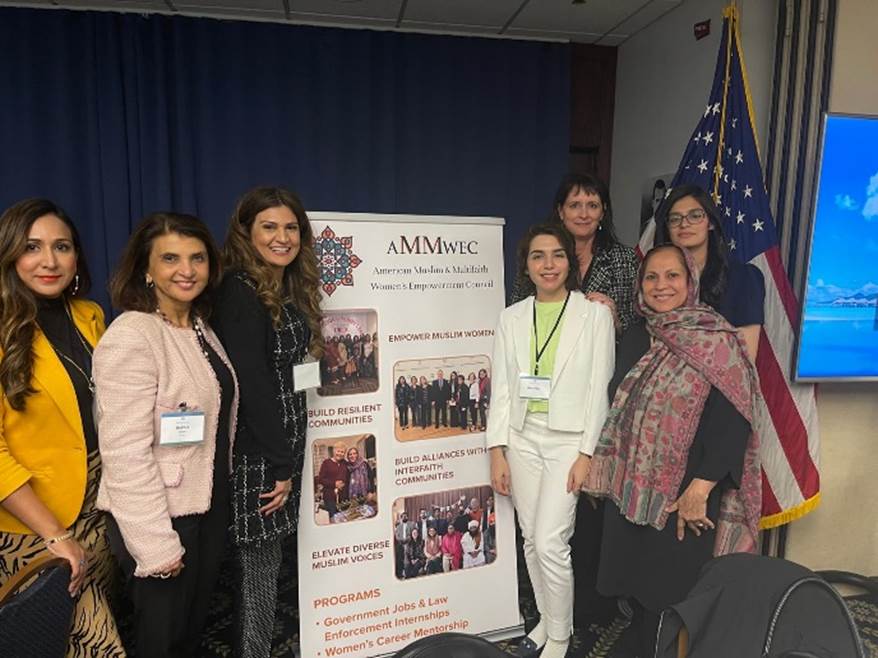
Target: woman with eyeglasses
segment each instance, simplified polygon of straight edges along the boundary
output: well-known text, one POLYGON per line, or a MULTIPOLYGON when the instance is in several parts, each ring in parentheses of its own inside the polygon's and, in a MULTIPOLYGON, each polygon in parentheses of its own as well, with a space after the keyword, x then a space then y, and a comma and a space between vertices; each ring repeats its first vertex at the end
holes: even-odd
POLYGON ((670 243, 689 251, 700 274, 700 300, 718 312, 732 325, 737 328, 746 345, 749 358, 755 362, 761 326, 764 322, 764 304, 765 290, 763 274, 754 266, 736 261, 734 251, 730 251, 724 237, 720 212, 710 196, 700 187, 693 185, 682 185, 673 189, 656 213, 658 244, 670 243))

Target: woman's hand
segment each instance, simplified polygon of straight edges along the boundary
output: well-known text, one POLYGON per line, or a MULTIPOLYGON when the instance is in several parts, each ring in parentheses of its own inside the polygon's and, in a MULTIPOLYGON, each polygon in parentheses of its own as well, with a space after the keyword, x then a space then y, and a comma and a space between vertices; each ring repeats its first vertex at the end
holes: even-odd
POLYGON ((700 479, 693 479, 681 496, 665 510, 670 513, 677 512, 678 516, 677 523, 677 534, 678 540, 683 541, 685 534, 686 526, 699 537, 702 532, 715 527, 714 523, 707 517, 706 508, 706 503, 710 493, 716 484, 716 482, 700 479))
MULTIPOLYGON (((0 506, 30 528, 44 540, 67 535, 69 531, 60 523, 33 490, 29 483, 25 483, 0 501, 0 506)), ((75 596, 81 588, 88 569, 89 555, 71 534, 68 539, 45 544, 50 553, 67 561, 71 568, 71 576, 68 588, 71 596, 75 596)))
POLYGON ((88 570, 88 561, 89 557, 85 550, 73 537, 46 545, 47 550, 52 554, 65 560, 70 564, 71 570, 71 575, 68 590, 72 597, 76 596, 79 592, 82 586, 88 570))
POLYGON ((620 328, 620 321, 618 315, 616 305, 613 299, 602 293, 596 292, 591 292, 586 295, 586 300, 597 302, 605 305, 610 309, 613 319, 614 325, 617 330, 620 328))
POLYGON ((567 483, 567 493, 574 493, 578 494, 584 484, 590 468, 591 457, 581 453, 574 462, 569 471, 567 483))
POLYGON ((268 499, 268 502, 258 510, 264 515, 268 516, 274 513, 283 507, 288 500, 291 489, 291 479, 280 481, 276 481, 275 488, 270 492, 259 495, 260 499, 268 499))
POLYGON ((510 495, 510 488, 511 482, 509 466, 504 454, 502 446, 497 446, 490 449, 491 469, 491 483, 492 487, 496 493, 506 496, 510 495))

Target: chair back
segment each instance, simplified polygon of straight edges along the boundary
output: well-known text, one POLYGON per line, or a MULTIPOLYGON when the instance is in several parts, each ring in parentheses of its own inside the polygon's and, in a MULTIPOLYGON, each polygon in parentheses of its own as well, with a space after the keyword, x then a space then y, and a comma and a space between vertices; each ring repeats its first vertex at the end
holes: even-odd
POLYGON ((458 633, 449 632, 437 634, 422 638, 404 648, 396 653, 393 658, 509 658, 508 654, 498 648, 490 642, 480 637, 458 633))
POLYGON ((66 653, 75 602, 69 593, 70 569, 66 560, 48 555, 35 560, 14 574, 0 589, 0 656, 37 656, 48 658, 62 658, 66 653))
POLYGON ((865 652, 855 624, 843 599, 825 580, 806 568, 787 560, 748 554, 732 554, 713 559, 704 566, 697 582, 685 599, 662 612, 657 639, 656 658, 713 658, 721 655, 772 658, 799 658, 824 657, 865 658, 865 652))

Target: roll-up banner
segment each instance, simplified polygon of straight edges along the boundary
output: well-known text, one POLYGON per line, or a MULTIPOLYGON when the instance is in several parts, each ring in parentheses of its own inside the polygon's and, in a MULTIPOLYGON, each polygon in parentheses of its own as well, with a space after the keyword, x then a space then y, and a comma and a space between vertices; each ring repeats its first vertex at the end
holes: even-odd
POLYGON ((493 495, 483 433, 491 410, 491 351, 495 325, 504 306, 502 218, 392 215, 311 212, 323 294, 325 354, 320 363, 321 387, 308 390, 308 434, 298 542, 298 567, 302 656, 387 656, 423 637, 450 630, 500 639, 520 633, 513 512, 509 499, 493 495))

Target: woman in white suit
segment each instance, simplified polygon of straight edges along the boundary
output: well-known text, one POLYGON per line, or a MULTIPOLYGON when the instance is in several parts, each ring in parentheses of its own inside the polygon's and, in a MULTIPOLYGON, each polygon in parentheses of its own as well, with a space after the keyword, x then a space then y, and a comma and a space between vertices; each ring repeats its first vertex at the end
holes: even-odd
POLYGON ((517 655, 564 658, 572 630, 573 580, 568 542, 573 532, 577 500, 608 409, 607 387, 613 373, 615 336, 612 314, 606 306, 588 301, 578 289, 578 268, 573 239, 562 225, 545 224, 532 227, 519 246, 519 268, 535 285, 536 293, 502 311, 494 340, 492 406, 485 439, 490 450, 492 486, 498 494, 511 495, 523 534, 525 559, 541 618, 537 626, 521 641, 517 655))

